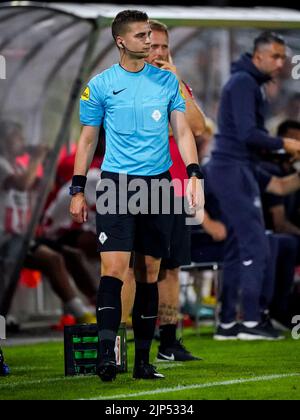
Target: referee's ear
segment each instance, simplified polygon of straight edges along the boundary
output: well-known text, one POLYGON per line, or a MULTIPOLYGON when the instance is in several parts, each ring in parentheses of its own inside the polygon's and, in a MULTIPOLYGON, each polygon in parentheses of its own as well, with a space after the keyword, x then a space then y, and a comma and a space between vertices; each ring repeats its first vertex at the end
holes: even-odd
POLYGON ((118 35, 115 39, 116 44, 119 49, 123 49, 125 48, 123 42, 123 41, 118 35))

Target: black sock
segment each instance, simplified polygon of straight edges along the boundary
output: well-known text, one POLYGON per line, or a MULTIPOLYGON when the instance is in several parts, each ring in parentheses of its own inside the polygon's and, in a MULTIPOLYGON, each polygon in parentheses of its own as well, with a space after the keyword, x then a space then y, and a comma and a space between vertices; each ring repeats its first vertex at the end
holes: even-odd
POLYGON ((138 364, 142 361, 146 363, 149 363, 151 345, 154 335, 158 312, 158 283, 149 284, 136 282, 136 294, 132 317, 133 328, 135 339, 135 364, 138 364))
POLYGON ((98 334, 100 342, 99 349, 99 361, 106 359, 110 359, 114 358, 115 350, 115 343, 118 330, 121 322, 122 310, 121 297, 122 281, 114 277, 104 276, 101 279, 97 297, 97 314, 98 334))
POLYGON ((175 343, 176 339, 176 335, 177 325, 175 324, 166 324, 168 325, 164 325, 160 326, 160 346, 163 350, 170 347, 175 343))

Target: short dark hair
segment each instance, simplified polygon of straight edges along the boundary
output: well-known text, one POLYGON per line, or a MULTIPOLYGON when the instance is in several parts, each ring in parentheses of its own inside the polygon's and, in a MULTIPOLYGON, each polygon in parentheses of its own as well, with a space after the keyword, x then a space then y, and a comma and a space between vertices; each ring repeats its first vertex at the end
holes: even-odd
POLYGON ((169 38, 168 29, 167 25, 157 20, 150 20, 149 23, 150 23, 150 27, 152 31, 156 31, 165 33, 169 38))
POLYGON ((289 130, 300 130, 300 122, 293 120, 287 120, 285 121, 279 125, 278 130, 277 129, 278 136, 282 137, 286 136, 289 130))
POLYGON ((255 38, 254 43, 254 52, 256 52, 261 46, 270 44, 275 43, 282 45, 286 45, 286 41, 285 40, 281 35, 274 32, 267 31, 262 33, 257 37, 255 38))
POLYGON ((112 23, 112 35, 115 40, 118 35, 122 35, 127 29, 127 25, 131 23, 140 22, 144 22, 149 20, 148 15, 144 12, 136 10, 125 10, 121 12, 115 17, 115 18, 112 23))

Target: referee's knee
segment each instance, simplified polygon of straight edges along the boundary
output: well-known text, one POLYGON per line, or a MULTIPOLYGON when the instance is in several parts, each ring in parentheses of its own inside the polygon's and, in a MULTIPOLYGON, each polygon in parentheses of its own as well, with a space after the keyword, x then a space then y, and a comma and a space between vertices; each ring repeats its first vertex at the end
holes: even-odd
POLYGON ((158 280, 159 274, 159 270, 160 266, 156 263, 152 262, 147 262, 146 260, 145 269, 145 282, 150 283, 148 284, 156 283, 158 280))
POLYGON ((127 274, 128 269, 110 267, 104 268, 106 267, 102 267, 101 273, 101 277, 107 276, 116 278, 124 282, 127 274))

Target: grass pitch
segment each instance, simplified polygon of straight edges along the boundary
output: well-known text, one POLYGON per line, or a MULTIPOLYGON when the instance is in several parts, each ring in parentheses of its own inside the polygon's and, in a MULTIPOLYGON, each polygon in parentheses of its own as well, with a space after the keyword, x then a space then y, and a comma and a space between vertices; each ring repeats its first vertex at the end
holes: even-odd
MULTIPOLYGON (((25 400, 97 399, 164 400, 234 400, 243 399, 260 400, 264 399, 271 400, 281 399, 288 400, 300 400, 300 360, 299 356, 300 342, 289 338, 279 342, 216 342, 212 340, 212 332, 205 330, 199 338, 192 330, 184 330, 184 343, 187 348, 204 359, 200 362, 176 363, 172 362, 156 364, 166 376, 166 380, 154 381, 137 381, 132 379, 133 343, 129 343, 129 373, 120 375, 114 383, 104 384, 96 377, 85 377, 64 378, 64 355, 62 343, 54 343, 13 347, 4 347, 5 357, 11 369, 11 375, 4 378, 0 376, 0 400, 25 400)), ((158 344, 154 342, 151 358, 155 359, 158 344)))

